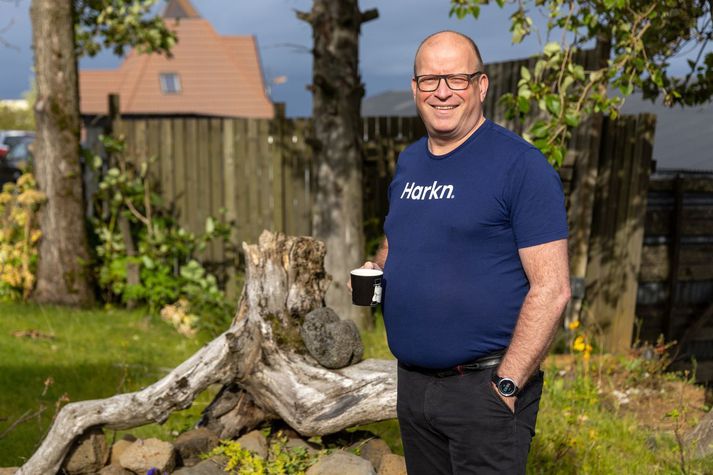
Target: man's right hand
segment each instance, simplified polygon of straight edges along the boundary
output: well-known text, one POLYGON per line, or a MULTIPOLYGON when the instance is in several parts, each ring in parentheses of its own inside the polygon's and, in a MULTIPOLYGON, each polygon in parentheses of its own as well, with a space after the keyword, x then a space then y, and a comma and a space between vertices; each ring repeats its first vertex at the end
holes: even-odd
MULTIPOLYGON (((379 265, 375 263, 370 261, 366 261, 360 268, 364 269, 368 269, 383 270, 379 265)), ((350 292, 352 291, 351 282, 351 277, 350 277, 347 282, 347 286, 350 292)))

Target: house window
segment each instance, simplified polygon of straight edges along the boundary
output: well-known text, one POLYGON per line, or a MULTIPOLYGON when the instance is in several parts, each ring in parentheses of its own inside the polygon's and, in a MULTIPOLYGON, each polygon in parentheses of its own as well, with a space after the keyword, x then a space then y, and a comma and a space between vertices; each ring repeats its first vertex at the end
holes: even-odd
POLYGON ((161 91, 165 94, 177 94, 181 92, 181 85, 179 75, 176 73, 161 73, 160 76, 161 91))

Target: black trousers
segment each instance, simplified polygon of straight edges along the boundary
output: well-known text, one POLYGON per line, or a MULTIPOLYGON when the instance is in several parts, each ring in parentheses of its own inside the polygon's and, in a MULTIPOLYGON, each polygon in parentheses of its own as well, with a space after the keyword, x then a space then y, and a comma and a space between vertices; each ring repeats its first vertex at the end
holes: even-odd
POLYGON ((543 373, 539 370, 521 391, 516 402, 516 409, 514 414, 497 393, 491 382, 493 368, 440 378, 398 365, 397 411, 407 466, 408 475, 524 474, 531 441, 535 433, 535 426, 543 384, 543 373))

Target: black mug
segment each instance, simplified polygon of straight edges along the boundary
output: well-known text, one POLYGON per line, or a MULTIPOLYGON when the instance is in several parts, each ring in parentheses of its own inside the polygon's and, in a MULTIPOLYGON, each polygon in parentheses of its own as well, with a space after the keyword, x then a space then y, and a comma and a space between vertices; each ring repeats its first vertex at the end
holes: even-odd
POLYGON ((383 270, 370 269, 360 268, 351 271, 352 301, 354 305, 363 306, 375 306, 381 302, 383 270))

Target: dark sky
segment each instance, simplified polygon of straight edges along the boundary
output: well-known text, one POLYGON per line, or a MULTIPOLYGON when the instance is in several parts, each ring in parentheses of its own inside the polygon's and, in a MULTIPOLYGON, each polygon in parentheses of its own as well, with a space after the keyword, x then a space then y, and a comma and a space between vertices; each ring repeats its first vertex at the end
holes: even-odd
MULTIPOLYGON (((361 72, 368 97, 387 90, 408 90, 414 51, 421 39, 431 33, 444 29, 454 29, 470 35, 477 42, 486 63, 528 56, 540 50, 542 46, 534 39, 522 45, 513 46, 510 39, 508 13, 493 5, 484 7, 477 22, 471 17, 461 20, 448 17, 450 6, 449 0, 360 0, 360 9, 378 8, 380 15, 378 19, 363 25, 360 47, 361 72)), ((287 76, 287 83, 271 86, 272 100, 287 103, 287 115, 309 115, 311 110, 310 94, 304 89, 311 79, 311 58, 308 51, 311 45, 311 31, 309 25, 295 18, 294 10, 310 10, 310 0, 193 0, 194 5, 203 17, 209 20, 219 33, 237 35, 252 34, 257 37, 264 73, 268 82, 278 76, 287 76)), ((32 71, 31 30, 29 16, 30 0, 0 0, 0 36, 6 44, 0 46, 0 99, 19 98, 28 87, 32 71)), ((96 58, 81 61, 80 67, 95 69, 112 68, 118 66, 120 59, 106 53, 96 58)), ((681 67, 686 63, 682 60, 673 67, 681 67)))

